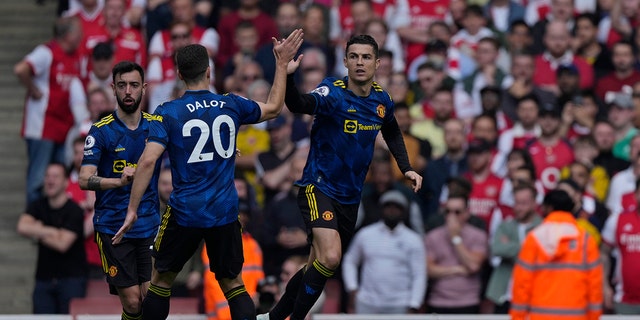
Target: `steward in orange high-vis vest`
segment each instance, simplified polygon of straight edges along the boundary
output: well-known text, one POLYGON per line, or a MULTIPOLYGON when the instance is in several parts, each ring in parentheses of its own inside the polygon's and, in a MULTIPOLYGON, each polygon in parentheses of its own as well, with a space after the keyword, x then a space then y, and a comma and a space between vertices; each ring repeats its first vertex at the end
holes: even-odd
POLYGON ((542 224, 528 234, 521 248, 513 273, 513 295, 510 313, 513 320, 527 319, 532 320, 587 320, 598 319, 602 313, 603 287, 603 271, 599 256, 599 251, 593 238, 577 226, 575 217, 570 213, 574 204, 566 191, 552 190, 545 196, 543 204, 544 212, 548 213, 542 224))
MULTIPOLYGON (((242 271, 242 279, 247 292, 255 302, 257 299, 257 292, 258 282, 264 278, 263 265, 263 255, 258 243, 243 227, 242 240, 244 260, 242 271)), ((208 320, 231 320, 231 314, 227 300, 219 285, 214 273, 208 271, 209 257, 208 259, 206 248, 202 252, 202 259, 205 266, 205 270, 203 282, 204 308, 208 320)), ((249 207, 242 199, 239 204, 239 220, 244 227, 250 218, 250 211, 249 207)))

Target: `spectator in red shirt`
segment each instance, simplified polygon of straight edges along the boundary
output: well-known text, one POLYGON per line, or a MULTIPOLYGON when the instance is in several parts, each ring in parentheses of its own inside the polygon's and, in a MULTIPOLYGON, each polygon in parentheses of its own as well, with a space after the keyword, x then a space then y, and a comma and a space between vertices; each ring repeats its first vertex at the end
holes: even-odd
POLYGON ((590 88, 594 82, 593 68, 584 60, 573 53, 570 48, 571 36, 565 22, 553 21, 547 24, 544 37, 544 42, 546 49, 542 54, 537 56, 535 60, 535 72, 533 79, 533 83, 553 92, 557 95, 561 92, 556 83, 556 69, 561 65, 565 65, 574 64, 580 75, 580 88, 585 89, 590 88))
POLYGON ((239 49, 236 43, 234 43, 233 36, 237 25, 242 21, 251 21, 255 26, 259 26, 258 31, 259 35, 258 40, 258 48, 271 41, 271 37, 277 37, 279 33, 273 18, 261 10, 259 4, 260 0, 240 0, 240 7, 235 11, 228 14, 221 19, 217 28, 220 35, 220 46, 219 51, 215 57, 216 65, 224 66, 227 62, 239 49))
POLYGON ((571 145, 560 136, 561 113, 557 107, 549 105, 541 105, 539 113, 539 121, 541 132, 541 136, 528 143, 527 149, 531 155, 536 171, 537 177, 542 183, 547 192, 555 188, 560 179, 560 170, 574 161, 574 155, 571 145))
POLYGON ((637 62, 634 52, 634 48, 632 43, 625 40, 621 40, 613 45, 612 50, 612 60, 614 69, 608 74, 598 80, 595 87, 598 98, 604 100, 608 92, 617 92, 624 91, 623 88, 627 86, 631 88, 635 83, 640 81, 640 71, 634 69, 637 62))

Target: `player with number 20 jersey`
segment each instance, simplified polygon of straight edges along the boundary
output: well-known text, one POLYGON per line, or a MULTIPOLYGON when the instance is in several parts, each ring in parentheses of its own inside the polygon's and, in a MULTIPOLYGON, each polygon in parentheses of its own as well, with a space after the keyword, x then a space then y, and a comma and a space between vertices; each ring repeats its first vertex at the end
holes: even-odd
POLYGON ((258 122, 261 114, 258 104, 253 101, 232 94, 220 95, 204 91, 188 91, 181 98, 165 103, 157 108, 150 129, 148 140, 162 144, 167 149, 172 166, 172 174, 174 189, 170 197, 169 205, 176 214, 177 223, 182 226, 204 228, 225 225, 237 220, 238 196, 233 184, 234 174, 234 162, 227 159, 235 157, 235 141, 240 125, 258 122), (189 215, 179 214, 187 211, 189 215))

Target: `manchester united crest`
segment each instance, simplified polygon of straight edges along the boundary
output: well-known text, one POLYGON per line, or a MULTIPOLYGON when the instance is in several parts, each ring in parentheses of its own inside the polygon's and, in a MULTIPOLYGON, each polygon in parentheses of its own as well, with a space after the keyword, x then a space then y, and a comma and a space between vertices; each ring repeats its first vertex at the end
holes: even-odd
POLYGON ((386 107, 381 104, 379 104, 376 109, 377 114, 380 118, 384 118, 384 117, 386 113, 386 107))
POLYGON ((329 221, 333 219, 334 215, 333 213, 329 211, 325 211, 322 215, 322 217, 325 221, 329 221))
POLYGON ((117 275, 118 271, 117 267, 115 266, 110 266, 109 269, 109 276, 111 277, 115 277, 117 275))

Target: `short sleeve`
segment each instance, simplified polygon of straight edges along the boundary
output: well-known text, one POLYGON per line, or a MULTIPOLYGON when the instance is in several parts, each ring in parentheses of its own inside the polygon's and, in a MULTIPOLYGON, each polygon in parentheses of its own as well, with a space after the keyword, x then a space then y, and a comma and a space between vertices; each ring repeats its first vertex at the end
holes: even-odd
POLYGON ((260 120, 262 111, 259 106, 255 101, 233 94, 228 94, 230 98, 237 107, 238 113, 238 118, 241 124, 252 124, 256 123, 260 120))
POLYGON ((52 65, 53 57, 51 51, 47 46, 43 45, 39 45, 30 53, 25 57, 25 59, 31 67, 34 74, 38 75, 43 73, 52 65))
MULTIPOLYGON (((486 255, 488 252, 488 238, 486 232, 485 232, 481 230, 473 230, 475 231, 473 237, 470 242, 469 250, 475 253, 481 253, 486 255)), ((471 228, 476 228, 474 227, 468 227, 471 228)))
POLYGON ((317 104, 315 113, 323 115, 331 115, 337 107, 342 99, 342 91, 345 89, 341 86, 345 86, 343 80, 338 80, 334 78, 325 78, 310 94, 316 98, 316 102, 317 104))
POLYGON ((160 105, 155 111, 154 115, 149 123, 149 130, 148 141, 156 142, 162 145, 166 148, 169 142, 168 129, 168 125, 169 117, 166 117, 164 105, 160 105))
POLYGON ((93 165, 98 166, 104 146, 104 142, 101 134, 98 127, 94 124, 89 131, 88 135, 85 139, 84 150, 84 156, 82 161, 82 165, 93 165))

